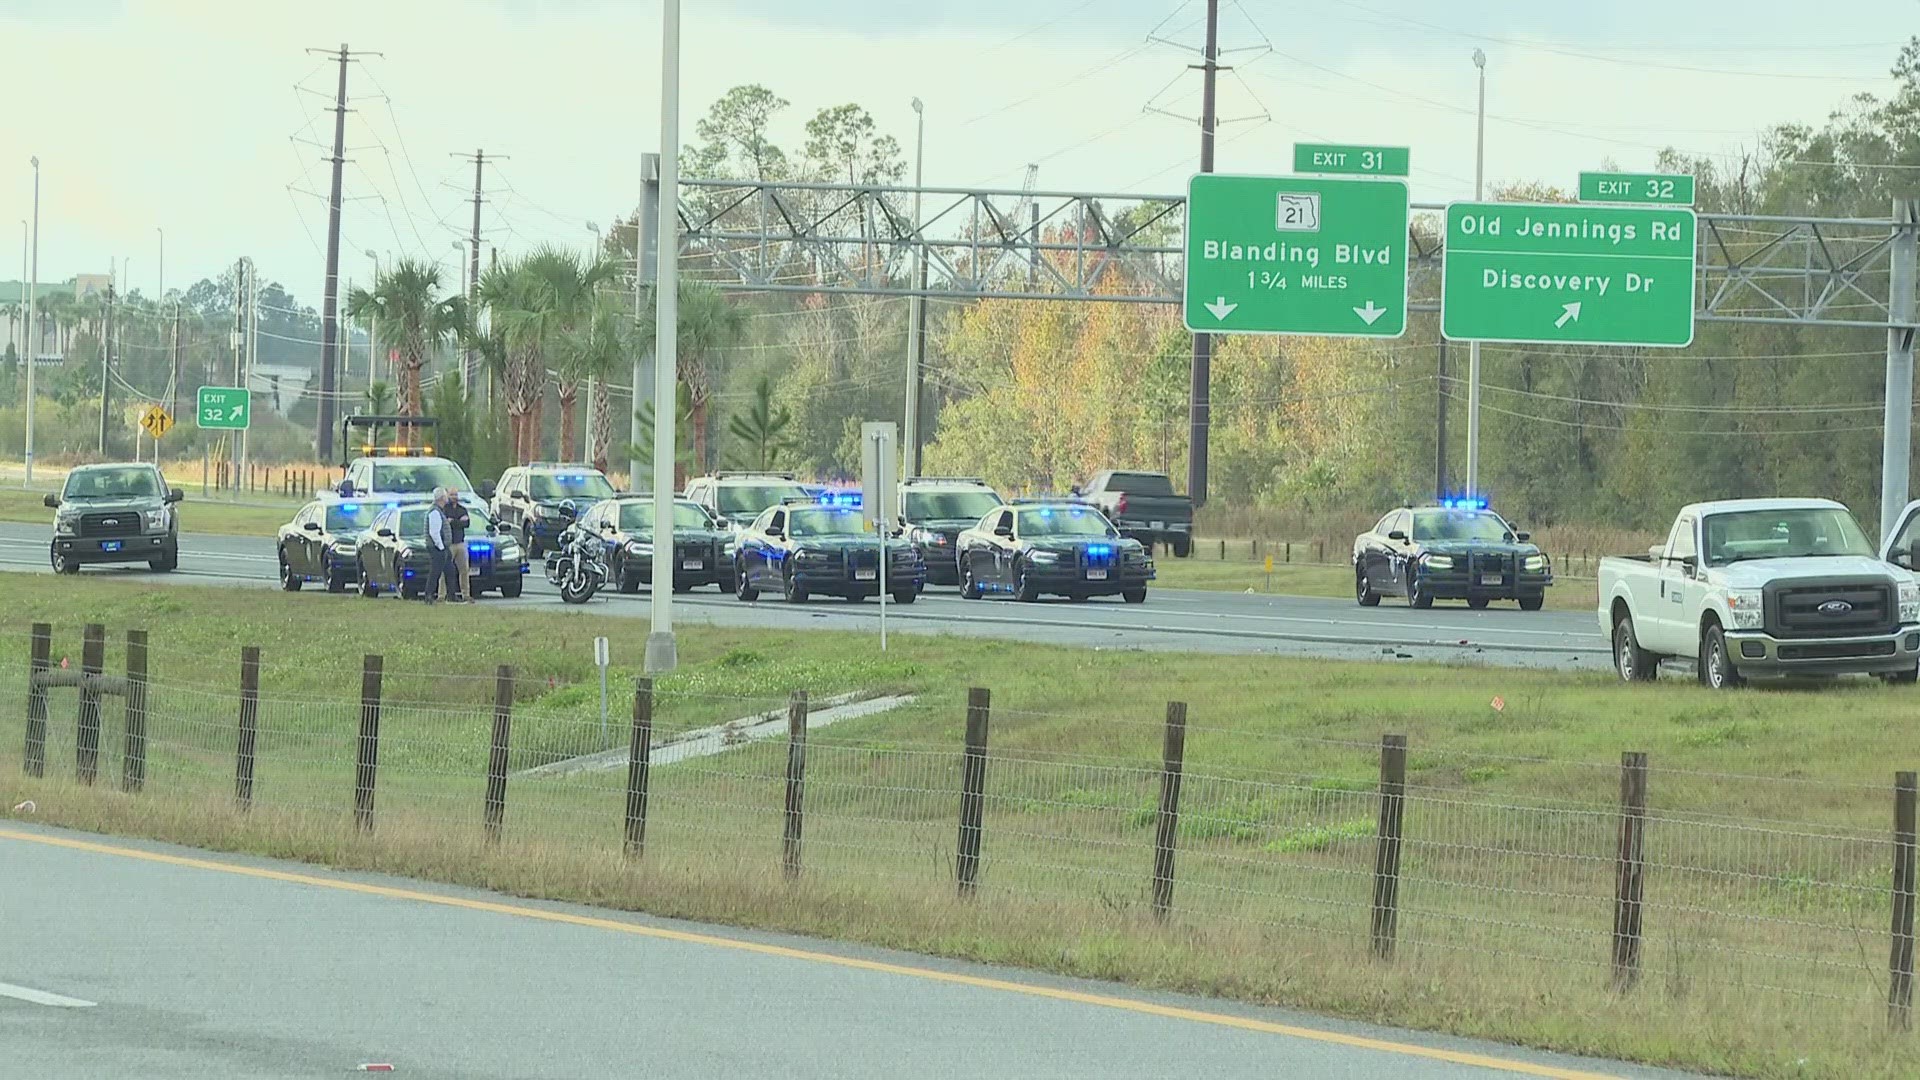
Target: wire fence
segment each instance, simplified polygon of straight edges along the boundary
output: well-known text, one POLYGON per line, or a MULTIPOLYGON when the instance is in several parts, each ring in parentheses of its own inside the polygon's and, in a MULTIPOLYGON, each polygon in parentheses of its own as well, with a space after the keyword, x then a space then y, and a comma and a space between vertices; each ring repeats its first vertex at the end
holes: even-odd
POLYGON ((26 794, 67 779, 143 799, 229 801, 235 814, 288 814, 338 837, 413 828, 445 838, 514 838, 638 859, 696 859, 710 875, 744 872, 875 883, 895 895, 958 895, 980 904, 1077 910, 1122 925, 1243 932, 1272 947, 1312 946, 1382 965, 1417 955, 1668 997, 1767 993, 1880 1010, 1902 1029, 1909 1021, 1913 956, 1915 779, 1905 772, 1886 786, 1663 769, 1630 751, 1616 764, 1448 753, 1391 736, 1366 744, 1191 722, 1179 702, 1156 718, 1142 705, 1114 705, 1098 745, 1069 752, 993 745, 996 733, 1043 733, 1062 716, 995 706, 984 689, 959 702, 922 702, 952 737, 899 740, 884 722, 860 722, 855 699, 661 690, 643 678, 607 730, 592 715, 515 704, 513 669, 495 672, 493 705, 427 701, 369 656, 357 683, 331 695, 277 693, 275 669, 252 652, 229 685, 171 675, 137 630, 109 658, 105 630, 89 626, 77 665, 40 624, 28 650, 0 649, 0 769, 26 794), (1488 794, 1462 780, 1521 768, 1535 773, 1534 794, 1488 794))

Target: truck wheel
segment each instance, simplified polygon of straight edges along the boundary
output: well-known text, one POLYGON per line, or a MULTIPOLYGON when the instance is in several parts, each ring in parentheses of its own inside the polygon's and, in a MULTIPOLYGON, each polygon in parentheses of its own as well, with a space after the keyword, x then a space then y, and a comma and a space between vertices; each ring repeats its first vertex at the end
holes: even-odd
POLYGON ((178 564, 178 546, 177 541, 164 548, 159 557, 149 560, 150 570, 161 572, 170 572, 176 569, 178 564))
POLYGON ((743 561, 736 559, 735 569, 732 580, 734 585, 734 594, 740 601, 751 602, 757 600, 759 592, 750 582, 743 561))
POLYGON ((1542 609, 1544 601, 1544 595, 1538 596, 1523 596, 1519 598, 1519 607, 1525 611, 1538 611, 1542 609))
POLYGON ((790 570, 785 577, 783 584, 784 598, 786 602, 794 604, 802 604, 807 602, 809 598, 809 592, 798 585, 796 577, 790 570))
POLYGON ((520 597, 524 589, 523 579, 515 578, 504 583, 499 587, 502 598, 512 599, 520 597))
POLYGON ((1467 604, 1470 609, 1477 610, 1482 610, 1488 607, 1491 599, 1487 597, 1468 597, 1467 604))
POLYGON ((1408 603, 1410 607, 1417 609, 1428 609, 1432 608, 1434 601, 1431 591, 1425 587, 1416 579, 1409 587, 1408 603))
POLYGON ((1016 570, 1016 576, 1015 599, 1020 602, 1037 602, 1040 598, 1040 592, 1031 579, 1029 566, 1023 561, 1016 570))
POLYGON ((919 593, 914 590, 909 589, 890 593, 893 603, 900 605, 913 604, 918 598, 919 593))
POLYGON ((975 578, 971 560, 963 558, 960 565, 960 597, 967 600, 981 599, 982 592, 975 578))
POLYGON ((1147 589, 1143 586, 1136 589, 1125 590, 1122 595, 1125 602, 1131 604, 1143 604, 1147 597, 1147 589))
POLYGON ((69 556, 64 556, 56 553, 52 557, 52 565, 55 572, 59 574, 77 574, 80 569, 80 563, 76 560, 69 556))
POLYGON ((1709 625, 1702 636, 1698 665, 1698 677, 1702 685, 1715 690, 1731 689, 1740 686, 1744 681, 1732 663, 1728 654, 1723 629, 1715 622, 1709 625))
POLYGON ((1658 658, 1639 647, 1630 616, 1623 615, 1616 620, 1612 638, 1615 670, 1625 682, 1655 681, 1658 674, 1658 658))
POLYGON ((1909 685, 1920 681, 1920 667, 1880 674, 1881 680, 1890 685, 1909 685))
POLYGON ((1178 558, 1187 558, 1191 556, 1192 548, 1192 538, 1190 534, 1175 534, 1170 538, 1169 545, 1173 555, 1178 558))
POLYGON ((618 577, 617 592, 624 594, 635 594, 639 592, 640 586, 640 579, 636 570, 631 570, 623 565, 618 577))
POLYGON ((1373 607, 1378 605, 1381 599, 1380 595, 1372 590, 1370 579, 1363 568, 1356 567, 1355 574, 1355 595, 1357 603, 1364 607, 1373 607))
POLYGON ((285 591, 292 592, 299 591, 303 583, 300 577, 293 573, 283 551, 279 558, 279 573, 281 586, 285 591))

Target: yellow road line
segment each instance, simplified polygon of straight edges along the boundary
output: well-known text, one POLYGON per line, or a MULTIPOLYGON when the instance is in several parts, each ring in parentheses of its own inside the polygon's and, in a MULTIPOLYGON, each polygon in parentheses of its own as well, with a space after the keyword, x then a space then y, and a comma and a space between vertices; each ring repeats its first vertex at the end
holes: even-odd
POLYGON ((1107 995, 846 956, 559 911, 175 855, 80 840, 0 830, 0 839, 5 839, 280 882, 597 929, 650 938, 707 946, 1068 1002, 1444 1062, 1554 1080, 1612 1080, 1606 1074, 1305 1027, 1107 995))

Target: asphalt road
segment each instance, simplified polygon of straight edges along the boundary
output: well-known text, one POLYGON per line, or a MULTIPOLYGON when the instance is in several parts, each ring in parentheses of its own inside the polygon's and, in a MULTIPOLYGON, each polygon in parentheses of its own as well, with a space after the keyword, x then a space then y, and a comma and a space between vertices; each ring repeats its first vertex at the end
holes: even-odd
POLYGON ((1573 1079, 1674 1074, 1114 986, 507 897, 8 823, 0 826, 0 1033, 7 1075, 26 1077, 341 1077, 369 1064, 391 1065, 396 1076, 432 1078, 723 1077, 1169 1077, 1461 1080, 1521 1075, 1573 1079))
MULTIPOLYGON (((1006 600, 963 601, 952 588, 932 587, 910 608, 889 604, 889 630, 970 634, 1077 646, 1282 654, 1369 660, 1420 659, 1568 669, 1606 669, 1608 648, 1589 613, 1559 611, 1522 612, 1509 605, 1479 611, 1448 605, 1422 611, 1389 601, 1369 610, 1342 599, 1253 595, 1191 590, 1151 589, 1145 606, 1125 605, 1118 597, 1077 603, 1055 598, 1029 605, 1006 600)), ((144 567, 87 567, 86 575, 222 586, 277 587, 277 567, 272 539, 184 533, 179 570, 169 574, 152 573, 144 567)), ((818 599, 797 607, 767 596, 750 605, 706 588, 676 597, 677 621, 727 626, 822 627, 874 630, 879 603, 818 599)), ((51 526, 0 522, 0 570, 51 572, 47 552, 51 526)), ((584 608, 595 613, 648 617, 648 596, 624 596, 610 589, 584 608)), ((488 599, 486 606, 561 606, 536 565, 520 600, 488 599)), ((326 595, 321 589, 313 603, 365 603, 357 598, 326 595)))

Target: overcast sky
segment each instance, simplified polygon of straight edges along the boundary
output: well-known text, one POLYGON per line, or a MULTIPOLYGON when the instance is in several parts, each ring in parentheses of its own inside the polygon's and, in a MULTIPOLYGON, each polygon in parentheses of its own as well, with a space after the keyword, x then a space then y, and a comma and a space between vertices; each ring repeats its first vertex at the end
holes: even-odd
MULTIPOLYGON (((247 254, 303 301, 317 305, 324 263, 326 166, 336 65, 308 48, 378 51, 350 68, 343 276, 370 278, 373 254, 424 253, 449 265, 469 223, 472 167, 449 155, 481 149, 511 157, 489 172, 485 238, 509 252, 543 242, 590 243, 587 226, 632 208, 640 153, 657 148, 661 5, 643 0, 334 0, 301 6, 231 0, 0 0, 0 279, 18 276, 19 220, 31 212, 31 154, 42 159, 40 278, 56 281, 131 257, 131 284, 151 296, 160 270, 156 227, 166 230, 166 282, 177 288, 247 254)), ((1411 146, 1416 201, 1472 195, 1476 46, 1488 54, 1487 179, 1571 183, 1583 167, 1647 168, 1662 145, 1721 155, 1753 147, 1762 128, 1785 120, 1816 124, 1855 92, 1887 93, 1890 67, 1915 12, 1912 0, 1860 0, 1844 4, 1623 0, 1587 4, 1409 0, 1224 0, 1221 40, 1237 70, 1222 79, 1220 110, 1226 124, 1217 158, 1220 171, 1287 172, 1296 139, 1411 146)), ((1204 0, 685 0, 682 136, 728 86, 758 81, 793 102, 777 134, 797 152, 805 119, 822 106, 858 101, 912 153, 915 95, 927 103, 926 176, 929 185, 1019 186, 1026 162, 1039 162, 1042 189, 1177 192, 1197 159, 1197 126, 1159 113, 1198 114, 1196 57, 1148 35, 1199 45, 1204 0)))

